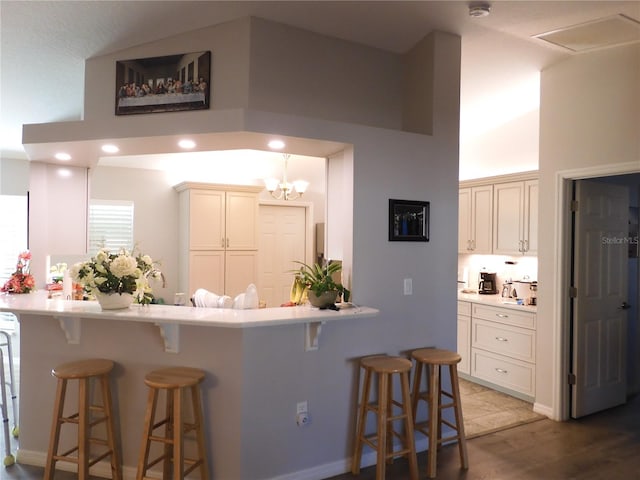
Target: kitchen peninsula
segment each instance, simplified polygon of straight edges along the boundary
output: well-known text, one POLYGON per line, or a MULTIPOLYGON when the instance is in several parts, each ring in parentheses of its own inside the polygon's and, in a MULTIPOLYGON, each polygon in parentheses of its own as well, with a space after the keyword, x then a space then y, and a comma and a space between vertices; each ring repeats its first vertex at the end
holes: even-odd
MULTIPOLYGON (((365 307, 342 308, 338 311, 320 310, 306 306, 249 310, 215 309, 157 305, 131 307, 123 310, 102 311, 97 302, 47 299, 44 291, 27 295, 0 295, 0 311, 15 313, 20 323, 20 447, 18 462, 43 466, 46 454, 56 382, 49 372, 58 364, 83 358, 98 357, 111 359, 116 363, 113 382, 126 478, 132 478, 136 464, 146 401, 146 389, 143 379, 147 371, 166 366, 189 366, 202 368, 207 375, 203 384, 203 398, 206 439, 213 479, 251 479, 251 468, 267 468, 274 459, 263 442, 277 437, 280 429, 300 429, 295 424, 296 401, 309 400, 312 412, 319 414, 332 405, 322 405, 323 397, 307 390, 299 391, 298 385, 309 385, 302 377, 315 376, 313 384, 328 389, 335 380, 321 371, 318 362, 335 362, 334 369, 344 368, 351 360, 332 356, 332 342, 342 342, 346 323, 361 322, 377 316, 378 310, 365 307)), ((351 385, 340 385, 346 392, 351 385)))

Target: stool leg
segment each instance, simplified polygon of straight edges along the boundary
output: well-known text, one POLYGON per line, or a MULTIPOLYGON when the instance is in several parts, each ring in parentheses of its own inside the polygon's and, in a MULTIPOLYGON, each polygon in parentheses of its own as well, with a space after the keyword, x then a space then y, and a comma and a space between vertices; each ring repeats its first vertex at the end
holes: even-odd
POLYGON ((206 457, 202 408, 200 395, 201 395, 199 384, 192 387, 191 388, 192 401, 194 418, 194 422, 196 426, 197 442, 198 452, 200 464, 200 474, 201 480, 209 480, 208 463, 206 457))
POLYGON ((89 425, 90 421, 89 416, 89 380, 85 378, 79 378, 78 403, 78 480, 89 480, 88 470, 89 460, 89 425))
POLYGON ((183 426, 183 401, 182 403, 183 391, 179 388, 174 388, 170 393, 173 397, 173 476, 173 480, 183 480, 184 464, 184 449, 183 426))
POLYGON ((56 397, 54 405, 53 418, 48 451, 43 480, 52 480, 54 474, 56 461, 53 456, 57 455, 61 423, 60 419, 62 417, 66 392, 67 381, 63 379, 59 379, 57 383, 57 388, 56 397))
POLYGON ((388 418, 388 390, 389 374, 383 373, 379 373, 378 398, 377 441, 376 476, 376 480, 384 480, 385 476, 387 442, 388 418))
POLYGON ((120 459, 119 450, 115 437, 115 421, 113 413, 113 406, 109 379, 108 375, 101 375, 101 388, 103 400, 103 405, 107 419, 106 426, 108 447, 111 453, 111 462, 112 480, 122 480, 122 467, 120 459))
POLYGON ((450 365, 450 374, 452 387, 452 391, 454 399, 454 408, 456 424, 458 435, 458 443, 461 465, 463 469, 468 469, 468 457, 466 445, 466 438, 464 428, 464 422, 462 413, 461 398, 458 378, 457 365, 450 365))
POLYGON ((140 450, 140 456, 138 460, 136 480, 141 480, 146 476, 150 445, 150 437, 152 433, 153 424, 155 417, 157 401, 157 390, 153 388, 149 388, 147 405, 144 422, 142 442, 140 450))
MULTIPOLYGON (((387 385, 387 418, 389 419, 393 417, 393 377, 391 374, 387 385)), ((393 453, 393 421, 387 421, 386 446, 386 453, 393 453)), ((392 464, 394 459, 394 455, 388 455, 386 460, 388 464, 392 464)))
POLYGON ((7 466, 14 464, 14 458, 11 453, 11 449, 9 429, 8 408, 6 390, 6 379, 5 377, 3 353, 0 347, 0 385, 1 391, 0 393, 1 403, 0 407, 2 416, 3 429, 5 446, 5 452, 4 465, 7 466))
POLYGON ((175 440, 173 418, 174 420, 174 398, 172 390, 166 390, 165 393, 166 402, 165 409, 165 417, 166 421, 165 428, 164 458, 163 469, 163 479, 167 479, 172 478, 172 471, 176 471, 178 465, 174 464, 174 454, 175 440))
POLYGON ((13 426, 12 433, 14 437, 18 437, 19 433, 19 420, 18 422, 19 413, 17 403, 17 398, 15 378, 15 371, 13 357, 13 352, 11 340, 9 333, 2 331, 0 333, 5 336, 7 349, 10 384, 9 384, 12 403, 13 417, 13 426))
POLYGON ((429 440, 427 462, 427 476, 433 479, 436 475, 437 447, 438 445, 439 411, 440 395, 438 388, 439 384, 439 366, 435 365, 428 365, 429 377, 428 406, 429 406, 428 433, 429 440))
POLYGON ((411 397, 409 389, 409 384, 408 373, 405 372, 401 374, 402 406, 405 416, 405 449, 408 450, 410 478, 412 480, 418 480, 418 471, 415 447, 414 432, 413 426, 414 422, 411 406, 411 397))
POLYGON ((422 378, 422 368, 423 366, 421 362, 417 361, 415 367, 413 382, 412 403, 412 408, 414 423, 415 425, 417 422, 418 408, 418 404, 420 397, 420 390, 422 378))
POLYGON ((369 392, 371 384, 371 373, 369 369, 365 369, 365 375, 362 388, 360 404, 358 409, 356 429, 354 448, 354 453, 352 463, 352 474, 357 476, 360 472, 361 459, 363 444, 362 438, 364 437, 366 416, 367 408, 369 400, 369 392))

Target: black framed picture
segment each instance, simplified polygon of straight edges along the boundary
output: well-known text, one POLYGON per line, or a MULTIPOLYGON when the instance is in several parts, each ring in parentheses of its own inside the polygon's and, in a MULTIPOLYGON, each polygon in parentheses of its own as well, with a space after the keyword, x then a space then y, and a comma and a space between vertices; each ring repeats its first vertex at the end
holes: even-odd
POLYGON ((203 51, 166 56, 117 61, 116 68, 115 114, 120 115, 208 109, 210 104, 211 86, 211 51, 203 51))
POLYGON ((429 242, 429 211, 430 203, 423 201, 400 200, 396 199, 389 199, 389 241, 398 241, 429 242))

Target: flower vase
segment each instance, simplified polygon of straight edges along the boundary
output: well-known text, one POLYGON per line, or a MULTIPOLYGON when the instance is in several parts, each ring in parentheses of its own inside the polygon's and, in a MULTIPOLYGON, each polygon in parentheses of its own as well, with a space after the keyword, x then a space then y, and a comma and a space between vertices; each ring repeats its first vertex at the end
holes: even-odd
POLYGON ((134 298, 131 294, 127 293, 108 293, 96 292, 95 296, 101 306, 102 310, 109 310, 124 309, 128 308, 132 303, 134 298))

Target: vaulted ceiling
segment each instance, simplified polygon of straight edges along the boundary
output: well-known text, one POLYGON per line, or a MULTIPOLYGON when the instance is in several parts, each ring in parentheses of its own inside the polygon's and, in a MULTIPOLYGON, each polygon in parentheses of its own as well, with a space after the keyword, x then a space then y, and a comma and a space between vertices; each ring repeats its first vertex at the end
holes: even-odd
POLYGON ((525 108, 537 108, 537 75, 542 69, 576 53, 534 37, 539 34, 621 14, 640 22, 640 1, 492 1, 489 16, 473 19, 469 14, 469 1, 260 1, 21 1, 3 0, 0 4, 1 37, 0 116, 1 125, 0 152, 3 158, 25 158, 21 140, 21 124, 81 120, 83 104, 84 59, 192 30, 251 15, 398 53, 406 51, 431 30, 441 30, 462 36, 461 120, 461 146, 466 135, 475 135, 492 125, 499 125, 515 113, 491 108, 492 118, 488 118, 487 103, 500 96, 532 96, 525 108))

